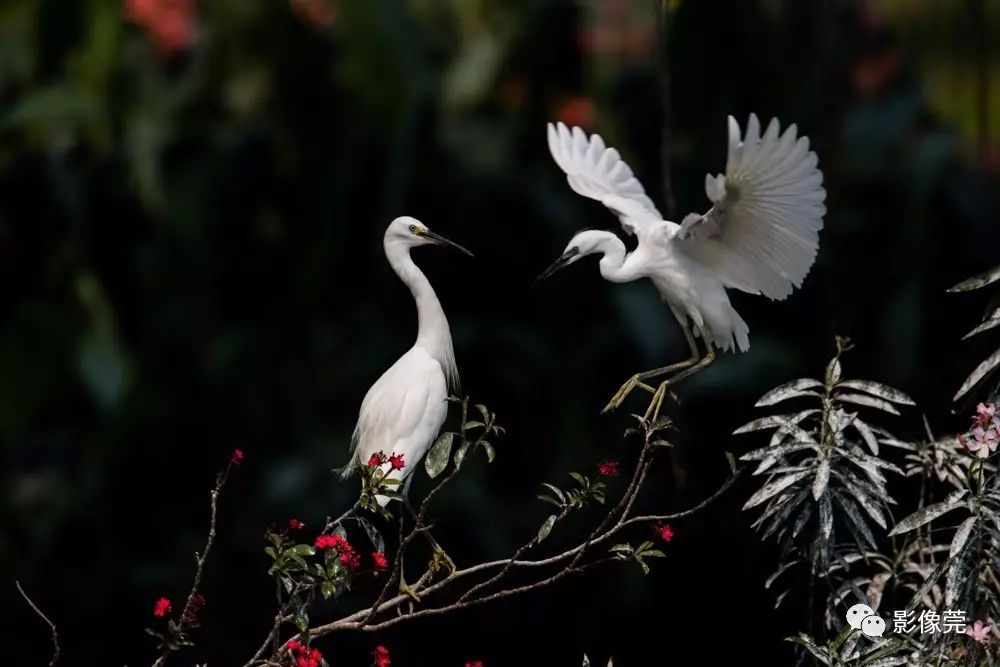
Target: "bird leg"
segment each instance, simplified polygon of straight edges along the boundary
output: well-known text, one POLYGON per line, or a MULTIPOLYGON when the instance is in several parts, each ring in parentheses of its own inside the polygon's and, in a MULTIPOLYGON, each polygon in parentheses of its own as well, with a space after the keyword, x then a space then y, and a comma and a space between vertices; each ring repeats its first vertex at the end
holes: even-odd
POLYGON ((715 349, 710 345, 707 345, 707 354, 693 365, 662 381, 657 388, 652 401, 645 414, 644 419, 647 423, 651 423, 657 419, 662 403, 664 397, 670 385, 675 384, 688 377, 702 370, 713 363, 716 357, 715 349))
MULTIPOLYGON (((443 567, 447 568, 449 575, 457 571, 457 565, 439 544, 429 531, 422 530, 424 536, 427 540, 433 551, 432 559, 430 563, 431 570, 436 572, 443 567)), ((408 498, 404 498, 404 505, 414 519, 417 520, 417 514, 409 502, 408 498)))
MULTIPOLYGON (((414 604, 420 602, 420 598, 412 587, 408 585, 405 579, 405 571, 404 560, 405 554, 402 550, 404 541, 404 531, 405 515, 401 513, 399 519, 400 528, 399 533, 399 574, 398 592, 407 595, 410 599, 408 602, 410 614, 414 611, 414 604)), ((413 513, 408 501, 404 498, 403 504, 413 513)), ((403 613, 400 609, 399 613, 403 613)))
POLYGON ((653 394, 651 405, 658 404, 655 411, 657 414, 667 387, 661 385, 664 391, 660 392, 659 388, 655 389, 644 381, 667 374, 682 370, 698 364, 702 358, 696 342, 687 324, 681 324, 691 352, 691 357, 683 361, 647 371, 635 374, 623 385, 602 410, 602 414, 618 408, 629 394, 636 388, 641 388, 653 394))

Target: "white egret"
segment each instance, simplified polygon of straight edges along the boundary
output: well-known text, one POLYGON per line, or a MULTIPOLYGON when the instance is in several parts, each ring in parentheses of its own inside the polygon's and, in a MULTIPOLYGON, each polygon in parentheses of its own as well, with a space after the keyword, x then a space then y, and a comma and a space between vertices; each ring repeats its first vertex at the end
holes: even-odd
POLYGON ((555 162, 566 172, 569 184, 576 193, 601 202, 618 217, 626 233, 637 236, 638 246, 631 253, 613 232, 584 230, 573 237, 560 257, 540 276, 540 280, 590 254, 602 255, 599 264, 602 277, 612 282, 629 282, 645 277, 652 281, 682 327, 692 354, 687 360, 634 375, 619 390, 603 410, 616 409, 636 386, 654 394, 646 418, 658 414, 667 387, 714 362, 716 349, 746 351, 749 347, 749 328, 730 303, 726 287, 783 301, 803 281, 814 261, 825 214, 823 177, 806 137, 798 138, 794 123, 780 134, 778 120, 772 120, 762 136, 758 118, 751 114, 744 137, 733 116, 728 119, 728 153, 725 175, 706 175, 705 188, 713 207, 704 214, 688 214, 680 224, 664 220, 624 160, 596 134, 588 138, 580 128, 548 124, 548 145, 555 162), (694 338, 700 336, 707 351, 703 357, 694 338), (646 381, 668 375, 655 389, 646 381))
MULTIPOLYGON (((414 218, 402 215, 391 222, 384 236, 384 251, 390 265, 412 294, 416 303, 418 319, 418 332, 415 344, 377 380, 364 397, 352 441, 352 462, 365 465, 373 455, 402 456, 404 467, 397 469, 388 462, 382 463, 389 476, 404 483, 404 495, 412 472, 433 443, 446 418, 449 390, 458 390, 459 378, 448 321, 434 290, 426 276, 416 265, 409 254, 412 248, 424 245, 447 245, 471 256, 468 250, 438 235, 414 218)), ((382 495, 377 499, 384 507, 388 502, 388 497, 382 495)))

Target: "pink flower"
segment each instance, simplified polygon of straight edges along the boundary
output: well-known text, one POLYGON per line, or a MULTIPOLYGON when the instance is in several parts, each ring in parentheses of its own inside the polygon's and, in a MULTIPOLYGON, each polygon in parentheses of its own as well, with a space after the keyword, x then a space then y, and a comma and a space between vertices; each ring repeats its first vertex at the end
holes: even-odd
POLYGON ((154 605, 153 615, 157 617, 165 617, 171 610, 171 604, 170 600, 164 597, 160 597, 154 605))
POLYGON ((977 426, 971 430, 972 438, 960 437, 959 440, 969 451, 975 453, 978 458, 986 458, 995 451, 1000 443, 1000 435, 996 427, 991 426, 987 429, 977 426))
POLYGON ((985 626, 981 620, 976 620, 972 626, 968 626, 965 631, 974 641, 981 643, 986 642, 990 636, 993 625, 985 626))
POLYGON ((239 465, 243 460, 245 456, 243 450, 236 448, 238 449, 234 449, 231 455, 231 462, 236 465, 239 465))
POLYGON ((978 425, 985 428, 993 422, 996 417, 996 412, 997 410, 995 405, 987 405, 983 403, 979 403, 976 409, 977 413, 976 421, 978 425))

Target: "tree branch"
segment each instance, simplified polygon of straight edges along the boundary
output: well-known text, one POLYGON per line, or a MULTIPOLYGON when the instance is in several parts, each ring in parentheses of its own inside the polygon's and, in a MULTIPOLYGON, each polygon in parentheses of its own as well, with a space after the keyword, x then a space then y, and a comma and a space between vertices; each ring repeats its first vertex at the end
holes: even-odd
POLYGON ((14 580, 16 587, 21 595, 34 612, 49 626, 51 633, 51 638, 53 646, 53 653, 48 666, 55 667, 60 656, 60 647, 57 630, 55 625, 40 609, 31 599, 24 590, 19 581, 14 580))

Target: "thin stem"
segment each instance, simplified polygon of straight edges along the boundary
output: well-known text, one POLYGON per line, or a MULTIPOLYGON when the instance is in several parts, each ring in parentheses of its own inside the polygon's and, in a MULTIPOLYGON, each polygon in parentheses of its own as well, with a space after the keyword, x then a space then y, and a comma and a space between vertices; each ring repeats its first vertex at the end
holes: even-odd
POLYGON ((48 666, 55 667, 60 656, 60 645, 56 626, 41 610, 31 599, 24 590, 18 580, 14 582, 20 594, 31 608, 50 628, 53 648, 53 653, 48 666))

